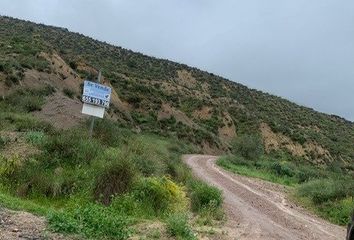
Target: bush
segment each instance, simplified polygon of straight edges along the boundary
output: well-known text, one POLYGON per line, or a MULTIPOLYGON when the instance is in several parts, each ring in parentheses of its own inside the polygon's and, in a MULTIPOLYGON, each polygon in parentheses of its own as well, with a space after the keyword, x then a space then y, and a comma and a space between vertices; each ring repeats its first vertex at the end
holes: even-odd
POLYGON ((73 98, 75 94, 76 93, 72 90, 68 88, 64 88, 63 91, 64 94, 70 98, 73 98))
POLYGON ((87 164, 89 163, 98 156, 98 154, 102 152, 102 146, 98 142, 93 139, 89 138, 86 133, 83 132, 70 130, 71 131, 65 131, 60 133, 56 133, 50 136, 46 142, 43 147, 47 154, 49 155, 47 163, 53 167, 65 165, 72 165, 70 166, 87 164), (58 159, 61 162, 57 162, 58 159))
POLYGON ((150 176, 154 175, 161 176, 166 172, 167 168, 166 162, 170 156, 166 149, 158 145, 167 143, 162 141, 156 141, 158 140, 153 138, 147 137, 136 137, 129 139, 127 145, 128 145, 125 151, 131 156, 132 160, 136 165, 139 171, 145 176, 150 176))
POLYGON ((120 146, 124 144, 129 140, 132 135, 132 132, 126 129, 124 129, 120 128, 118 124, 112 121, 105 119, 101 119, 95 122, 94 134, 94 137, 100 141, 105 145, 107 146, 116 147, 120 146))
POLYGON ((176 237, 176 239, 184 239, 189 240, 196 239, 196 237, 190 227, 187 216, 183 214, 173 214, 168 217, 166 222, 167 226, 167 231, 171 237, 176 237))
POLYGON ((205 208, 209 207, 212 204, 217 208, 221 207, 222 201, 222 195, 221 191, 214 187, 210 186, 205 183, 198 181, 194 181, 189 184, 191 193, 190 194, 192 210, 198 212, 205 208))
POLYGON ((151 213, 151 215, 160 215, 164 213, 177 211, 182 210, 186 208, 186 199, 184 189, 176 184, 167 177, 158 178, 154 177, 150 177, 148 178, 143 178, 137 185, 134 190, 134 195, 137 200, 144 205, 145 209, 151 213))
POLYGON ((64 212, 51 212, 48 217, 49 224, 52 231, 64 233, 79 234, 83 235, 88 238, 99 239, 97 238, 112 239, 127 239, 130 235, 130 231, 128 227, 129 222, 123 217, 116 214, 112 209, 97 205, 98 204, 90 204, 83 206, 77 206, 73 209, 67 210, 64 212))
POLYGON ((11 74, 9 75, 7 75, 5 80, 5 84, 9 87, 10 87, 15 84, 18 84, 20 80, 20 79, 17 75, 11 74))
POLYGON ((102 171, 100 171, 96 177, 94 191, 95 198, 101 202, 106 205, 110 204, 113 196, 119 195, 125 193, 130 190, 136 177, 136 171, 134 167, 134 163, 130 159, 116 151, 111 150, 104 155, 103 159, 108 162, 102 171))
POLYGON ((237 155, 241 155, 243 157, 248 160, 255 160, 259 158, 263 153, 263 143, 261 139, 258 135, 242 135, 233 140, 232 144, 231 142, 232 148, 232 152, 237 155))
POLYGON ((338 180, 322 179, 318 179, 306 183, 298 187, 298 195, 303 197, 307 197, 311 199, 314 204, 321 204, 333 200, 338 200, 343 199, 347 197, 354 197, 354 183, 351 179, 345 180, 338 180))
POLYGON ((4 136, 0 136, 0 149, 4 148, 8 143, 10 141, 9 138, 8 138, 4 136))
POLYGON ((42 121, 40 121, 32 117, 28 116, 12 115, 13 116, 9 116, 8 120, 9 120, 15 124, 17 130, 21 132, 30 131, 35 131, 52 132, 53 130, 53 126, 49 123, 42 121))
POLYGON ((277 175, 280 176, 284 176, 293 177, 296 173, 296 172, 292 167, 291 165, 285 162, 275 162, 271 164, 270 169, 273 172, 277 175))
POLYGON ((26 141, 32 144, 37 145, 42 145, 44 142, 45 136, 43 132, 41 131, 29 131, 31 132, 27 132, 25 136, 26 141))

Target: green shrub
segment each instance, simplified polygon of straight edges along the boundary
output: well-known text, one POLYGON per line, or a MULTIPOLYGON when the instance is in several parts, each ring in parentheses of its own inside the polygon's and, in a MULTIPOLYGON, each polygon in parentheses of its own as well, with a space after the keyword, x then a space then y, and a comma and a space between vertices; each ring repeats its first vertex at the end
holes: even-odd
POLYGON ((222 201, 222 195, 221 191, 216 188, 217 187, 210 186, 203 182, 199 181, 192 181, 189 185, 191 193, 190 194, 192 210, 198 212, 205 208, 209 207, 211 203, 212 204, 216 206, 217 208, 221 207, 222 201))
POLYGON ((133 163, 130 159, 116 151, 111 150, 104 155, 103 159, 108 162, 101 172, 99 172, 96 177, 94 191, 95 198, 101 202, 106 205, 110 204, 113 196, 119 195, 125 193, 130 190, 136 177, 136 170, 133 163))
POLYGON ((263 143, 261 139, 258 135, 242 135, 233 140, 232 144, 231 142, 232 148, 232 152, 236 155, 240 155, 246 159, 249 160, 257 160, 263 153, 263 143))
POLYGON ((348 224, 348 218, 354 211, 354 197, 349 197, 338 201, 330 201, 323 204, 323 206, 320 206, 320 211, 323 213, 320 215, 328 217, 331 221, 337 224, 344 225, 348 224))
POLYGON ((17 130, 21 132, 30 131, 36 131, 51 132, 53 131, 53 127, 50 123, 38 120, 30 116, 24 116, 14 115, 9 117, 11 120, 15 125, 17 130))
POLYGON ((298 187, 298 195, 304 197, 311 199, 315 204, 321 204, 333 200, 338 200, 343 199, 347 197, 353 197, 354 193, 354 183, 351 179, 346 180, 320 179, 310 181, 298 187))
POLYGON ((44 143, 45 136, 43 132, 41 131, 30 131, 26 133, 25 137, 26 141, 32 144, 36 145, 40 145, 44 143))
POLYGON ((102 152, 102 146, 98 142, 93 139, 90 139, 85 132, 75 131, 71 130, 53 134, 50 136, 46 142, 43 147, 48 155, 48 164, 55 164, 52 166, 59 166, 56 164, 65 165, 81 165, 90 163, 94 159, 102 152), (60 160, 59 164, 56 160, 60 160))
POLYGON ((203 225, 213 225, 213 223, 216 219, 216 221, 220 221, 224 219, 225 216, 224 213, 223 209, 219 206, 216 205, 218 204, 214 201, 211 201, 208 205, 203 207, 199 212, 199 216, 197 220, 197 223, 203 225))
POLYGON ((22 88, 11 94, 5 98, 5 102, 10 105, 16 107, 17 110, 21 110, 27 112, 29 112, 41 110, 42 105, 45 103, 45 97, 50 95, 55 92, 55 90, 52 86, 48 85, 45 86, 37 89, 27 88, 22 88))
POLYGON ((52 231, 64 233, 73 233, 82 235, 88 238, 99 239, 117 239, 121 240, 126 239, 130 236, 130 231, 128 227, 129 222, 127 221, 125 217, 117 215, 112 209, 97 205, 98 204, 90 204, 83 206, 79 205, 72 209, 61 212, 51 212, 48 217, 49 226, 52 231))
POLYGON ((0 174, 1 180, 2 178, 4 182, 9 180, 18 178, 19 176, 19 174, 18 174, 21 168, 21 161, 19 157, 15 155, 9 158, 7 158, 3 156, 0 153, 0 174))
POLYGON ((181 239, 190 240, 197 239, 195 235, 190 227, 187 216, 184 214, 172 214, 166 219, 167 230, 170 236, 174 237, 177 239, 181 239))
POLYGON ((9 74, 11 75, 7 75, 5 80, 5 84, 9 87, 10 87, 15 84, 18 84, 20 80, 20 79, 17 75, 13 74, 9 74))
POLYGON ((161 144, 166 144, 165 142, 159 141, 155 138, 149 137, 137 137, 129 139, 127 144, 127 148, 125 150, 131 157, 136 166, 141 173, 145 176, 149 176, 156 175, 161 176, 166 172, 167 168, 166 162, 169 158, 169 154, 163 146, 158 146, 161 144))
POLYGON ((75 94, 76 93, 72 90, 68 88, 64 88, 63 91, 64 94, 70 98, 73 98, 75 94))
POLYGON ((134 193, 135 198, 144 205, 145 209, 151 213, 151 215, 160 215, 168 212, 172 212, 185 209, 186 207, 186 199, 184 189, 176 184, 167 177, 158 178, 154 177, 150 177, 141 179, 139 183, 135 186, 134 193))
POLYGON ((0 149, 3 148, 9 143, 10 139, 9 138, 4 136, 0 136, 0 149))
POLYGON ((228 161, 236 165, 247 166, 249 167, 253 165, 253 162, 246 160, 241 156, 235 155, 225 156, 225 161, 228 161))
POLYGON ((122 128, 115 122, 105 119, 101 119, 95 122, 94 133, 94 137, 100 141, 106 146, 117 147, 127 143, 127 142, 130 138, 132 136, 132 132, 126 129, 122 128))
POLYGON ((284 162, 275 162, 271 164, 270 169, 273 172, 277 175, 280 176, 284 176, 293 177, 296 173, 292 166, 288 163, 284 162))

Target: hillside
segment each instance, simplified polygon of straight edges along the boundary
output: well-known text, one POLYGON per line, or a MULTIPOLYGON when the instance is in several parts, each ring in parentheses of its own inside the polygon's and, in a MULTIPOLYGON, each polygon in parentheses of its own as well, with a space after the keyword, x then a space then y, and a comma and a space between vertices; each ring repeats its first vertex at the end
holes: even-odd
MULTIPOLYGON (((354 178, 354 124, 337 116, 323 114, 275 96, 255 90, 215 75, 185 65, 151 57, 92 39, 65 29, 38 24, 6 17, 0 17, 0 216, 0 238, 15 239, 27 234, 33 238, 76 239, 234 239, 234 226, 254 220, 238 211, 254 206, 257 214, 270 213, 279 216, 269 208, 269 199, 259 200, 250 189, 258 185, 254 177, 277 183, 263 185, 278 189, 278 193, 261 186, 256 188, 267 193, 258 195, 263 197, 272 192, 276 209, 284 211, 292 219, 298 215, 292 213, 292 205, 285 202, 284 197, 316 212, 320 216, 336 224, 345 225, 353 208, 354 178), (112 87, 111 104, 105 118, 96 121, 92 137, 88 133, 88 117, 81 113, 81 95, 84 79, 96 79, 100 68, 103 72, 102 83, 112 87), (211 175, 220 180, 220 171, 227 177, 229 184, 220 183, 218 188, 196 179, 196 169, 204 178, 211 175), (238 186, 235 176, 220 169, 215 164, 229 171, 251 177, 246 180, 251 188, 238 186), (248 199, 236 202, 246 204, 230 210, 229 200, 235 201, 239 194, 248 199), (192 158, 213 167, 207 170, 197 166, 188 168, 192 158), (184 155, 198 153, 225 155, 218 159, 210 156, 184 155), (227 186, 233 191, 232 197, 222 190, 227 186), (1 209, 4 207, 21 212, 15 212, 1 209)), ((271 221, 257 218, 256 224, 246 224, 245 226, 273 225, 271 221)), ((279 223, 288 225, 288 221, 279 218, 279 223)), ((294 227, 302 237, 301 228, 294 227)))
POLYGON ((115 90, 108 116, 123 126, 139 132, 150 132, 165 136, 172 136, 199 146, 202 152, 211 153, 224 153, 229 150, 230 142, 237 136, 256 133, 261 135, 266 153, 283 152, 295 160, 306 161, 319 165, 335 165, 350 171, 354 171, 354 124, 339 117, 320 113, 275 96, 255 90, 215 75, 185 65, 151 57, 89 38, 80 34, 70 32, 66 29, 42 25, 6 17, 0 17, 0 92, 5 102, 15 105, 22 99, 32 102, 33 106, 22 110, 50 122, 60 128, 70 128, 85 118, 80 113, 80 96, 83 79, 96 77, 98 69, 102 69, 105 83, 112 86, 115 90), (33 100, 28 95, 28 89, 37 89, 44 86, 54 87, 55 91, 33 100))

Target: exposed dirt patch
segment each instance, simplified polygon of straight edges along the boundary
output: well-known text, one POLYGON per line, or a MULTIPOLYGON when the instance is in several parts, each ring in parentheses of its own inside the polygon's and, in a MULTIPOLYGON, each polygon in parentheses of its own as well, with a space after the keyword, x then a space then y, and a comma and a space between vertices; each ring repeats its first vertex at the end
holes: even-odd
POLYGON ((188 126, 193 127, 196 125, 186 114, 181 111, 177 110, 166 103, 165 103, 161 105, 161 109, 158 113, 158 117, 157 115, 158 120, 167 119, 173 116, 176 120, 177 122, 181 122, 188 126))
POLYGON ((80 100, 76 99, 72 99, 63 95, 62 93, 57 92, 47 98, 46 103, 43 107, 41 111, 33 113, 36 117, 42 120, 49 122, 57 128, 63 129, 67 129, 77 125, 89 117, 81 113, 82 109, 82 104, 80 100))
POLYGON ((137 229, 129 239, 133 240, 148 239, 160 239, 164 240, 169 239, 175 239, 171 237, 170 238, 163 223, 159 222, 147 221, 138 224, 134 226, 134 229, 137 229))
POLYGON ((183 160, 192 168, 195 175, 205 181, 217 187, 223 191, 224 199, 224 204, 228 220, 226 225, 227 235, 226 239, 268 240, 272 239, 277 240, 281 239, 292 240, 341 240, 345 238, 345 228, 331 224, 307 212, 290 201, 286 196, 288 191, 286 187, 260 180, 236 175, 219 168, 215 164, 217 157, 213 156, 197 155, 186 155, 183 160))
POLYGON ((197 84, 197 80, 193 77, 191 73, 185 70, 179 70, 177 71, 178 79, 178 83, 188 88, 195 88, 196 84, 197 84))
POLYGON ((224 112, 223 115, 223 127, 219 128, 218 131, 219 138, 220 138, 222 142, 230 143, 232 139, 234 139, 236 136, 236 128, 232 119, 228 112, 224 112))
POLYGON ((315 159, 314 161, 318 164, 323 164, 333 159, 328 150, 327 150, 315 142, 306 142, 303 146, 299 143, 293 141, 288 137, 282 134, 278 133, 274 133, 270 127, 265 123, 260 124, 260 128, 264 143, 265 147, 265 151, 268 153, 273 150, 285 149, 295 156, 303 157, 309 161, 311 155, 311 159, 315 159))
POLYGON ((212 114, 213 108, 208 106, 204 106, 200 109, 198 109, 193 112, 192 116, 195 118, 206 120, 206 119, 210 119, 212 116, 212 114))
POLYGON ((22 133, 16 132, 0 132, 0 136, 4 138, 7 142, 5 146, 1 151, 1 155, 2 155, 6 158, 17 157, 20 159, 25 159, 30 156, 34 154, 39 153, 39 149, 38 149, 32 145, 27 143, 25 138, 22 133))
POLYGON ((29 213, 23 212, 18 212, 7 210, 0 208, 0 240, 41 240, 50 239, 54 240, 75 239, 79 238, 70 238, 59 234, 55 234, 48 231, 46 227, 46 223, 44 217, 39 217, 29 213))

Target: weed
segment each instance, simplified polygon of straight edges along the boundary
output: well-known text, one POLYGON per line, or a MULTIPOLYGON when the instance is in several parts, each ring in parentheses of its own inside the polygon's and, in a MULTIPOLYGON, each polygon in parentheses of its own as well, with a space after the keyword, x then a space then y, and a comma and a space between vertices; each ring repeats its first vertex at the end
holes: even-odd
POLYGON ((70 98, 74 98, 75 92, 72 90, 68 88, 64 88, 63 91, 64 94, 70 98))
POLYGON ((222 201, 222 195, 221 191, 214 187, 210 186, 203 182, 194 180, 190 184, 189 182, 191 194, 190 195, 191 200, 192 210, 198 212, 212 205, 216 208, 217 208, 221 207, 222 201))
POLYGON ((26 133, 25 137, 26 141, 34 145, 38 145, 39 146, 43 144, 45 140, 45 137, 44 132, 40 131, 30 131, 26 133))
POLYGON ((104 207, 96 204, 89 204, 82 206, 77 206, 73 209, 67 210, 64 212, 51 212, 48 217, 50 229, 56 232, 81 234, 88 238, 101 239, 127 239, 130 235, 130 231, 128 227, 129 222, 122 216, 119 216, 109 208, 104 207))
POLYGON ((110 150, 101 158, 108 162, 101 172, 99 172, 96 178, 96 184, 95 182, 94 192, 95 198, 106 205, 110 203, 113 196, 125 193, 130 190, 136 177, 136 171, 133 162, 128 158, 117 151, 110 150))
POLYGON ((167 218, 166 222, 167 226, 167 230, 169 234, 177 239, 179 239, 192 240, 197 239, 190 227, 190 225, 188 222, 188 217, 184 214, 172 214, 167 218))

